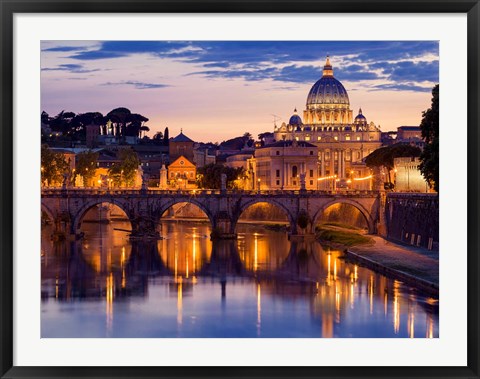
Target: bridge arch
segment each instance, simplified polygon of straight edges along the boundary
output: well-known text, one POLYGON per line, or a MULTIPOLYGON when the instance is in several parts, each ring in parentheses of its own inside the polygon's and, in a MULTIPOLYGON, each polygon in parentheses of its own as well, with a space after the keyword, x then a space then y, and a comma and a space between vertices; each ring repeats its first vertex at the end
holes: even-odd
POLYGON ((233 214, 231 229, 231 233, 235 233, 236 227, 239 220, 244 211, 253 205, 261 203, 266 203, 274 206, 282 210, 286 216, 288 220, 289 224, 289 229, 290 233, 294 233, 296 230, 296 219, 295 217, 287 206, 281 202, 271 198, 253 198, 242 203, 239 208, 237 212, 233 214))
POLYGON ((366 209, 362 204, 357 201, 351 199, 345 198, 339 198, 331 201, 323 205, 317 212, 314 216, 312 222, 312 228, 314 229, 317 223, 320 218, 330 206, 337 204, 345 204, 350 205, 357 209, 361 213, 365 220, 367 224, 369 234, 376 234, 376 225, 375 220, 372 215, 371 212, 366 209))
POLYGON ((91 200, 82 205, 73 217, 72 227, 72 233, 77 234, 81 226, 83 219, 87 212, 95 206, 104 203, 112 204, 118 207, 126 214, 128 218, 131 225, 133 221, 133 216, 123 202, 112 198, 108 198, 106 199, 97 199, 91 200))
POLYGON ((202 210, 209 220, 212 228, 212 230, 215 226, 215 218, 210 209, 202 202, 194 198, 180 198, 178 199, 172 199, 167 202, 160 207, 157 216, 156 222, 158 223, 165 212, 170 208, 176 204, 187 203, 192 204, 196 206, 201 210, 202 210))
POLYGON ((52 223, 56 222, 55 221, 55 216, 54 214, 47 205, 42 202, 41 203, 41 211, 45 213, 49 218, 52 223))

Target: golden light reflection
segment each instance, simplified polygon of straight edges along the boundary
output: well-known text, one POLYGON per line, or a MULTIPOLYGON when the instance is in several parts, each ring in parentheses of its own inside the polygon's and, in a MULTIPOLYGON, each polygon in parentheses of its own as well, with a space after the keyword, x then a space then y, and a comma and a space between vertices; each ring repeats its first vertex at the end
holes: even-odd
POLYGON ((433 338, 433 319, 431 314, 427 313, 426 316, 426 325, 427 323, 426 332, 426 338, 433 338))
POLYGON ((111 274, 106 277, 106 324, 107 332, 110 332, 112 328, 113 318, 113 304, 114 290, 114 286, 113 273, 109 273, 111 274))
POLYGON ((58 299, 59 291, 59 283, 58 276, 55 281, 55 298, 58 299))
POLYGON ((370 276, 369 281, 369 290, 368 288, 369 294, 370 310, 370 314, 373 314, 373 303, 374 285, 374 280, 373 276, 370 276))
POLYGON ((121 287, 124 288, 126 287, 126 283, 125 266, 125 246, 122 247, 121 260, 122 277, 121 282, 121 287))
POLYGON ((192 247, 193 267, 193 272, 195 275, 196 271, 196 236, 197 238, 196 232, 196 228, 194 228, 193 231, 193 235, 192 239, 193 239, 192 243, 192 247))
POLYGON ((384 294, 384 315, 387 316, 388 306, 388 295, 386 291, 384 294))
POLYGON ((393 312, 394 332, 396 334, 398 334, 400 326, 400 305, 398 297, 398 287, 399 283, 395 280, 394 282, 393 297, 393 312))
POLYGON ((327 256, 327 285, 330 286, 331 284, 331 256, 330 252, 327 256))
POLYGON ((353 282, 350 286, 350 304, 352 310, 354 307, 354 285, 353 282))
POLYGON ((338 280, 337 279, 337 258, 335 258, 334 263, 334 281, 338 280))
POLYGON ((182 278, 180 277, 178 282, 177 293, 177 324, 180 325, 183 323, 183 295, 182 282, 182 278))
POLYGON ((409 331, 409 336, 410 338, 414 338, 414 329, 415 315, 412 311, 412 313, 409 313, 408 319, 409 331))
POLYGON ((338 290, 338 285, 336 281, 335 286, 335 306, 336 314, 335 321, 336 323, 340 323, 340 318, 341 302, 340 304, 341 296, 340 298, 341 293, 339 289, 338 290))
POLYGON ((256 233, 254 233, 254 263, 253 268, 254 272, 256 272, 258 268, 258 234, 256 233))

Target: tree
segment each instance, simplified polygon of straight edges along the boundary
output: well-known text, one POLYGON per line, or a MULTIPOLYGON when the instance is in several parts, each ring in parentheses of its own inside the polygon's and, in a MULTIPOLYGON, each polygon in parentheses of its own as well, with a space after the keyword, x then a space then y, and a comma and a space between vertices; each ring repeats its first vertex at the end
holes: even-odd
POLYGON ((76 169, 75 174, 80 176, 83 178, 83 182, 84 186, 92 185, 91 180, 95 176, 98 158, 99 154, 90 150, 88 151, 82 152, 77 155, 76 169))
POLYGON ((109 168, 109 175, 113 181, 114 186, 120 186, 125 183, 126 186, 129 187, 133 186, 135 182, 135 179, 140 161, 135 151, 130 148, 124 148, 119 150, 118 155, 120 162, 114 165, 109 168))
POLYGON ((390 172, 394 167, 394 159, 401 157, 419 157, 421 153, 420 148, 407 144, 398 143, 393 145, 382 147, 374 151, 365 158, 365 162, 367 166, 371 168, 378 167, 384 167, 388 174, 388 183, 391 183, 390 172))
POLYGON ((433 187, 435 191, 439 192, 439 85, 437 84, 432 90, 432 95, 431 108, 423 112, 422 120, 420 126, 422 132, 422 136, 425 142, 425 146, 420 157, 421 163, 419 168, 427 182, 433 187))
POLYGON ((167 126, 164 131, 164 145, 167 146, 168 146, 169 142, 169 130, 167 126))
POLYGON ((243 177, 243 168, 233 168, 225 166, 218 164, 212 163, 198 169, 198 177, 197 184, 200 188, 217 189, 221 189, 221 174, 225 174, 227 177, 227 188, 231 189, 234 188, 234 181, 239 177, 243 177))
POLYGON ((59 185, 63 183, 64 175, 70 175, 70 165, 66 160, 63 154, 52 151, 47 145, 41 145, 41 178, 42 182, 49 186, 59 185))

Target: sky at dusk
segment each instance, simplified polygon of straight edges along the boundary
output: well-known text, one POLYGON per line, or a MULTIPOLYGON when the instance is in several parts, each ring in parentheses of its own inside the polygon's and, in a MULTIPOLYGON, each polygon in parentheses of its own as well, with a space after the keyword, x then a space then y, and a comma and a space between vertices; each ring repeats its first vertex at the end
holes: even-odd
POLYGON ((181 130, 194 141, 219 142, 249 132, 255 137, 261 132, 272 132, 274 116, 279 124, 288 121, 295 107, 302 114, 310 87, 321 77, 326 55, 330 56, 335 78, 342 82, 348 93, 354 117, 361 107, 368 121, 372 121, 384 131, 394 130, 401 125, 419 125, 423 111, 430 106, 432 87, 439 82, 439 49, 437 41, 340 42, 284 41, 43 41, 41 57, 41 93, 42 109, 53 116, 64 110, 79 113, 98 111, 104 114, 117 107, 126 107, 149 118, 150 136, 168 126, 171 136, 177 135, 181 130))

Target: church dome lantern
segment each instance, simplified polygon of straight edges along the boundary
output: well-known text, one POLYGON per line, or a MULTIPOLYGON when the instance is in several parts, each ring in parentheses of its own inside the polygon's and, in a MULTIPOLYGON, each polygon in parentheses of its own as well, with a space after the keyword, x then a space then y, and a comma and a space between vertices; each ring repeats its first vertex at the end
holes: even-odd
POLYGON ((295 126, 299 126, 303 125, 303 123, 301 117, 297 114, 297 110, 295 107, 294 114, 290 117, 289 121, 289 125, 295 126))
POLYGON ((355 118, 354 123, 358 125, 358 124, 365 125, 367 124, 367 120, 365 116, 363 115, 362 110, 360 107, 358 115, 355 118))

